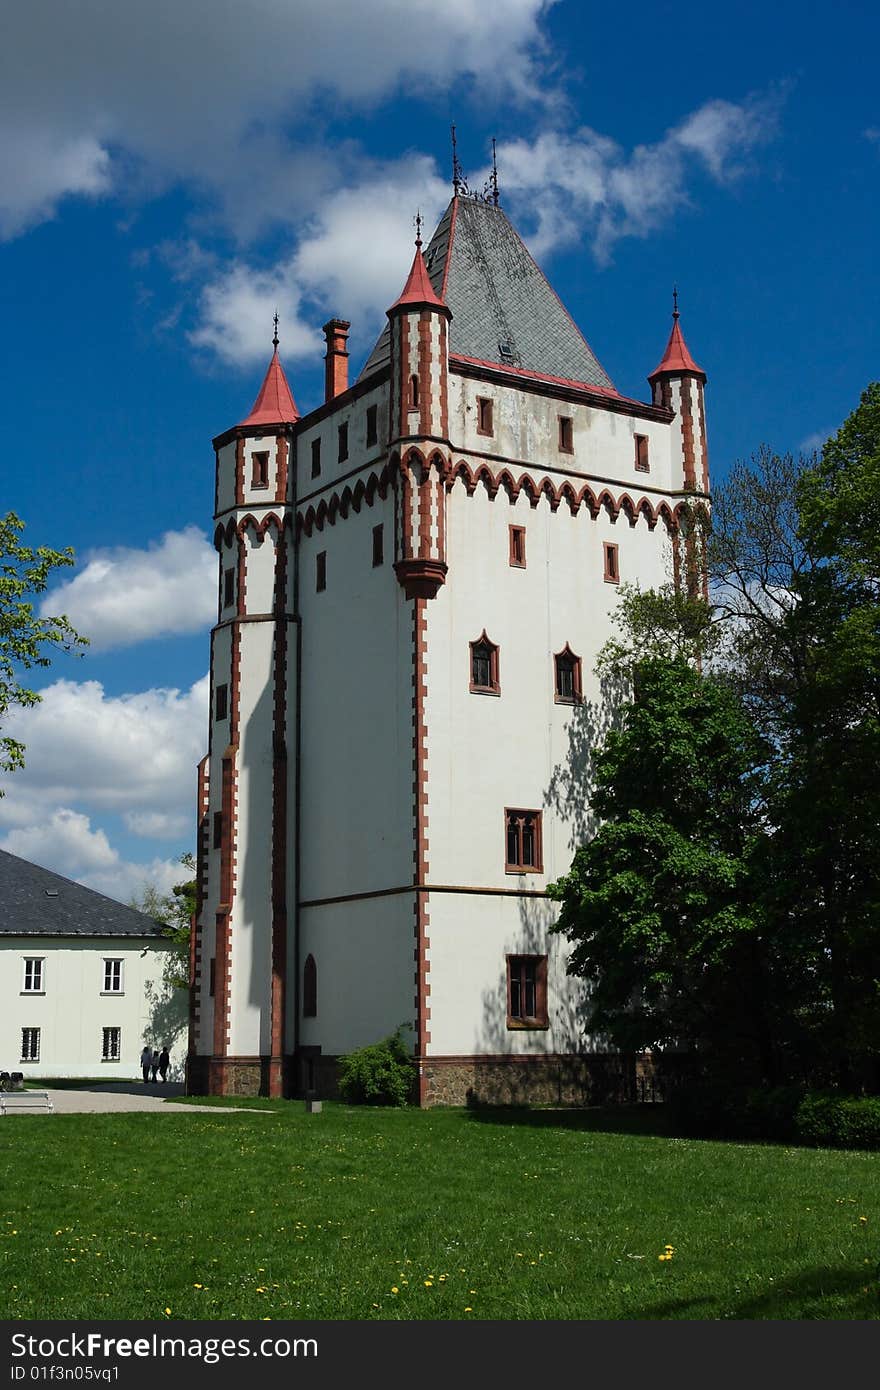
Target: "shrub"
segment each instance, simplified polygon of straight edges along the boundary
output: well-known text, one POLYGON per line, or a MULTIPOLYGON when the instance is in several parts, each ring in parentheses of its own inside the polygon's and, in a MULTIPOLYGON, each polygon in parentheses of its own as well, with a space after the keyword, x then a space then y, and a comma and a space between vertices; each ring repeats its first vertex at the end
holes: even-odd
POLYGON ((798 1137, 802 1142, 819 1146, 880 1149, 880 1098, 838 1096, 831 1093, 810 1093, 804 1097, 797 1111, 796 1122, 798 1137))
POLYGON ((415 1068, 402 1036, 403 1024, 393 1034, 379 1042, 354 1051, 340 1060, 339 1091, 343 1099, 354 1104, 404 1106, 410 1100, 415 1079, 415 1068))

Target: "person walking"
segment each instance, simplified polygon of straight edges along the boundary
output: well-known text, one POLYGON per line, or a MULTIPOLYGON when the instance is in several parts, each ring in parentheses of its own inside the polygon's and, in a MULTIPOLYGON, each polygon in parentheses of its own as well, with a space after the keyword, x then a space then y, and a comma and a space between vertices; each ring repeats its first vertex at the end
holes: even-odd
POLYGON ((144 1084, 149 1083, 152 1064, 152 1049, 146 1044, 142 1051, 140 1059, 142 1070, 144 1084))
POLYGON ((153 1049, 150 1066, 151 1074, 151 1080, 153 1083, 157 1083, 157 1074, 159 1063, 160 1054, 158 1049, 153 1049))
POLYGON ((160 1080, 165 1085, 170 1063, 170 1056, 167 1045, 163 1045, 163 1049, 159 1055, 158 1067, 160 1080))

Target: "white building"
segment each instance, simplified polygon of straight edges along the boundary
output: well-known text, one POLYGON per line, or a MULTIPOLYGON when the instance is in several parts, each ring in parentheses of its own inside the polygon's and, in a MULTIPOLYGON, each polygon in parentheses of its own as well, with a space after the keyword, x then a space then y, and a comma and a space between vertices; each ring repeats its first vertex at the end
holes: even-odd
POLYGON ((660 584, 679 569, 678 518, 686 494, 708 492, 702 372, 687 353, 676 314, 648 404, 620 396, 499 206, 457 191, 423 255, 419 241, 409 277, 382 336, 354 384, 348 386, 347 321, 327 323, 325 404, 300 419, 276 350, 251 415, 216 439, 215 539, 219 555, 218 621, 212 635, 210 749, 199 770, 200 886, 189 1060, 189 1087, 214 1092, 331 1093, 337 1057, 409 1023, 422 1103, 574 1096, 607 1071, 609 1059, 582 1033, 579 984, 566 976, 566 942, 547 931, 555 913, 545 886, 568 869, 584 827, 583 746, 600 736, 604 704, 592 669, 610 626, 619 581, 660 584))
POLYGON ((167 1044, 172 1056, 172 1074, 183 1071, 186 1011, 185 991, 166 986, 162 973, 172 947, 156 920, 30 862, 0 850, 0 1071, 20 1071, 27 1079, 88 1077, 115 1080, 141 1076, 139 1057, 145 1042, 158 1049, 167 1044))

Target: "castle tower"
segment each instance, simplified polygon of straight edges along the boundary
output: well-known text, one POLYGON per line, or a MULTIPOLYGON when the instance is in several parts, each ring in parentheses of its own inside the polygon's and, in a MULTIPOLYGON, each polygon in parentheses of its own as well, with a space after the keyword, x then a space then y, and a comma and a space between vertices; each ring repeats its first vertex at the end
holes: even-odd
POLYGON ((283 1058, 289 1050, 287 982, 292 946, 287 903, 293 892, 294 798, 287 757, 295 724, 296 644, 293 623, 293 565, 289 467, 291 434, 299 414, 278 356, 277 315, 273 354, 253 408, 244 420, 215 439, 215 545, 218 551, 218 616, 211 639, 209 756, 200 767, 199 908, 194 956, 193 1045, 189 1081, 192 1088, 220 1094, 246 1088, 281 1095, 283 1058), (260 1076, 241 1074, 258 1067, 260 1076))
POLYGON ((446 479, 449 465, 448 388, 448 352, 447 333, 451 312, 432 286, 425 263, 419 234, 411 270, 401 295, 388 311, 390 331, 390 446, 394 463, 399 466, 397 537, 395 572, 408 598, 433 598, 447 574, 445 546, 446 479))
POLYGON ((584 751, 607 715, 594 663, 614 628, 618 585, 660 586, 681 543, 680 518, 689 498, 708 490, 702 372, 686 349, 675 306, 672 332, 647 403, 622 396, 492 194, 475 198, 461 180, 424 253, 419 234, 408 278, 361 373, 348 384, 348 319, 325 324, 324 399, 300 419, 276 352, 251 415, 217 439, 216 541, 220 557, 219 615, 213 635, 210 751, 199 777, 200 851, 190 1089, 333 1096, 340 1058, 407 1025, 422 1104, 631 1096, 636 1066, 583 1035, 582 983, 567 976, 568 945, 552 931, 557 909, 547 894, 591 829, 584 751))

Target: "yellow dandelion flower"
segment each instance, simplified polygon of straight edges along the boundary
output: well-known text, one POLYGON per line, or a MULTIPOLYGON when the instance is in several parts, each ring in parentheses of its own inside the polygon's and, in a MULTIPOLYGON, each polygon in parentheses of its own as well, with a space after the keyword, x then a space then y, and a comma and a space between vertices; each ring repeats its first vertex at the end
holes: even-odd
POLYGON ((472 1307, 468 1306, 464 1308, 464 1313, 468 1313, 473 1311, 472 1307))
POLYGON ((172 1311, 170 1307, 165 1307, 164 1311, 166 1315, 170 1315, 172 1311))
POLYGON ((425 1280, 424 1282, 424 1286, 428 1288, 433 1287, 433 1281, 431 1280, 425 1280))
POLYGON ((399 1293, 399 1289, 398 1286, 392 1286, 391 1289, 391 1293, 395 1295, 399 1293))
POLYGON ((193 1287, 197 1289, 202 1289, 203 1287, 204 1286, 200 1283, 194 1283, 193 1287))

